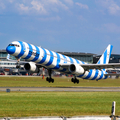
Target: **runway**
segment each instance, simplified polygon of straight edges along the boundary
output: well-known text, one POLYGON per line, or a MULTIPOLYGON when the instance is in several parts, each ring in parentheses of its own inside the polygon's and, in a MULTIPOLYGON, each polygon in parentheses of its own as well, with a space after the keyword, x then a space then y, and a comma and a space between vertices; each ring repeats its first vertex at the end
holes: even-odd
POLYGON ((27 92, 34 91, 44 91, 51 92, 49 91, 61 92, 65 91, 70 92, 120 92, 120 87, 0 87, 0 91, 7 91, 5 90, 10 89, 10 91, 29 91, 27 92))

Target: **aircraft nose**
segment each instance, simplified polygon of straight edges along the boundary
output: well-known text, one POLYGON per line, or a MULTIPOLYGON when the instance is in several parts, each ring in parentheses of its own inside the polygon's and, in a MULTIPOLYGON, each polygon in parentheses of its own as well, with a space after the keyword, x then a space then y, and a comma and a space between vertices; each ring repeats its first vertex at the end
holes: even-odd
POLYGON ((10 54, 16 53, 15 52, 15 46, 8 46, 6 49, 6 51, 10 54))

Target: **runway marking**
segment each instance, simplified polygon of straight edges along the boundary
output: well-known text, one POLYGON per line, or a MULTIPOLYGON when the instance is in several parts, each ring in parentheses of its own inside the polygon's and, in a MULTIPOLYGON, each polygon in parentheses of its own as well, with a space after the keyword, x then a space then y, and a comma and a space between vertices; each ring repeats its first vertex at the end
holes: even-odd
POLYGON ((60 92, 64 91, 71 92, 120 92, 120 87, 0 87, 0 91, 6 91, 6 89, 10 89, 10 91, 30 91, 28 92, 33 91, 48 91, 46 92, 54 91, 59 92, 60 90, 60 92))

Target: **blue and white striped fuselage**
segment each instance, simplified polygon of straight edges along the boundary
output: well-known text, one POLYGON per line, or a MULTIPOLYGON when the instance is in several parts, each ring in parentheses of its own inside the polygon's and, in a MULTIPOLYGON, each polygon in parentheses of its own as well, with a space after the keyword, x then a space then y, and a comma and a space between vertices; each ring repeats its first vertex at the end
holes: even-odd
MULTIPOLYGON (((29 61, 36 62, 34 63, 39 64, 49 69, 51 69, 55 70, 69 74, 71 74, 69 70, 69 69, 64 67, 64 68, 59 65, 64 63, 69 64, 79 64, 77 65, 84 64, 88 64, 86 63, 81 61, 64 55, 60 54, 59 53, 48 50, 41 47, 38 47, 31 44, 26 43, 26 42, 19 41, 15 41, 11 43, 6 49, 8 53, 18 58, 22 58, 27 60, 29 61), (13 48, 8 48, 10 47, 15 47, 13 48), (11 51, 10 53, 10 49, 12 49, 11 51)), ((84 79, 97 80, 101 79, 105 79, 108 77, 103 75, 107 72, 105 70, 101 70, 91 69, 89 71, 85 71, 83 74, 79 74, 79 76, 77 73, 77 77, 80 77, 84 79)))

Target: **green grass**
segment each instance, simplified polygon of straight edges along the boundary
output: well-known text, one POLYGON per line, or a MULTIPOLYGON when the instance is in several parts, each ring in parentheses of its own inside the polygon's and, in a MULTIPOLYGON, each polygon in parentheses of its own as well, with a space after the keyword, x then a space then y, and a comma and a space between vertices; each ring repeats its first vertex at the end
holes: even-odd
POLYGON ((120 93, 118 92, 12 92, 8 93, 4 92, 0 92, 0 117, 16 117, 35 116, 67 116, 92 115, 111 115, 111 110, 112 102, 115 101, 116 101, 116 115, 120 115, 120 93))
POLYGON ((55 77, 54 80, 56 82, 52 83, 48 83, 45 79, 43 79, 40 77, 23 77, 17 76, 19 77, 14 76, 16 77, 8 76, 10 77, 0 77, 0 87, 66 87, 77 86, 75 87, 80 86, 86 87, 88 86, 103 87, 119 87, 120 85, 120 79, 108 79, 96 81, 94 80, 87 80, 79 79, 80 83, 79 84, 75 84, 71 82, 71 78, 65 77, 55 77))
MULTIPOLYGON (((116 107, 116 115, 120 115, 120 92, 12 92, 8 93, 4 92, 0 92, 0 117, 16 117, 37 116, 65 116, 94 115, 111 115, 111 111, 112 101, 116 101, 117 106, 116 107)), ((75 84, 71 82, 71 78, 56 77, 54 83, 49 83, 44 79, 40 77, 16 77, 18 76, 13 77, 13 76, 6 77, 2 76, 4 77, 0 77, 0 87, 62 87, 81 86, 86 87, 90 86, 99 87, 119 87, 120 85, 120 79, 109 79, 97 81, 79 79, 80 83, 79 84, 75 84)))

